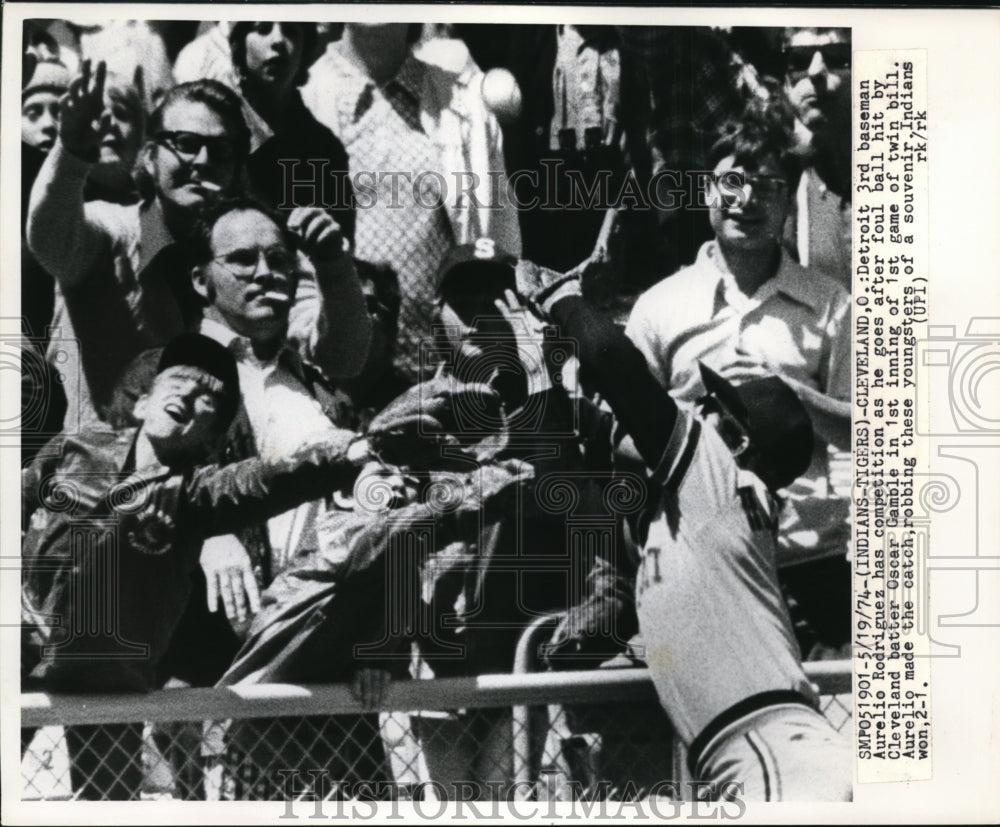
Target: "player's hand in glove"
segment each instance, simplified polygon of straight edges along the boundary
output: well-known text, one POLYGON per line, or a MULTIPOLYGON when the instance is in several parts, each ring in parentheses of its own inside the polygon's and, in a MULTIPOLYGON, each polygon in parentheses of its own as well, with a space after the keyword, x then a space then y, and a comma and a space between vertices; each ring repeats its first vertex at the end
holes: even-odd
POLYGON ((549 643, 543 647, 544 660, 551 670, 593 669, 626 649, 629 639, 639 630, 628 576, 614 571, 607 563, 599 560, 588 577, 591 584, 591 593, 586 599, 571 608, 564 614, 549 643))
POLYGON ((561 273, 523 259, 518 262, 515 270, 517 290, 539 313, 548 318, 554 305, 562 298, 573 295, 582 295, 580 273, 582 265, 566 273, 561 273))

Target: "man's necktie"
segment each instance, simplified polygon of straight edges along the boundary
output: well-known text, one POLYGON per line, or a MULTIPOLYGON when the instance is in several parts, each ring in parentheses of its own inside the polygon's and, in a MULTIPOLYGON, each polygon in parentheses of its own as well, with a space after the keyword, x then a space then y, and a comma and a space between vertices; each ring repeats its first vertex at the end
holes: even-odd
MULTIPOLYGON (((382 94, 386 100, 407 125, 411 129, 418 132, 424 132, 420 119, 419 102, 401 82, 394 80, 386 84, 382 90, 382 94)), ((376 86, 368 82, 359 96, 354 113, 354 121, 357 122, 373 106, 376 86)))

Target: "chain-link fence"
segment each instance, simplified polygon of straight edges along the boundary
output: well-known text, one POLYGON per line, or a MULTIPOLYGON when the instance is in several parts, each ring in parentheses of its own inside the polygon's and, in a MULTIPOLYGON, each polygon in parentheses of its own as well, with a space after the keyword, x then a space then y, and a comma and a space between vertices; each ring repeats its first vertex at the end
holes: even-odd
MULTIPOLYGON (((99 799, 274 800, 305 799, 501 799, 626 798, 640 795, 665 778, 682 782, 687 777, 681 748, 674 742, 646 670, 631 668, 559 673, 531 673, 395 683, 379 713, 363 711, 346 686, 301 686, 267 685, 221 689, 168 689, 138 697, 22 695, 22 798, 37 800, 99 799)), ((838 730, 850 722, 850 661, 807 664, 807 672, 823 694, 823 712, 838 730)))

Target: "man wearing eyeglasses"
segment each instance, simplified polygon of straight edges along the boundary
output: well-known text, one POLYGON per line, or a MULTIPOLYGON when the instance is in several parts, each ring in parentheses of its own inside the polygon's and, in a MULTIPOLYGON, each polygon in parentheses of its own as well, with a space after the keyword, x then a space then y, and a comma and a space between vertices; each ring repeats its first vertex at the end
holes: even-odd
POLYGON ((818 269, 835 278, 850 290, 851 283, 851 152, 850 148, 851 106, 851 42, 849 29, 789 28, 784 35, 785 90, 796 110, 807 149, 808 162, 796 193, 786 230, 785 244, 802 265, 818 269))
POLYGON ((58 291, 53 324, 64 338, 75 338, 80 344, 67 373, 82 373, 78 396, 74 383, 67 383, 68 409, 66 428, 94 425, 103 420, 116 381, 132 357, 145 348, 160 346, 196 321, 197 303, 181 265, 184 257, 176 242, 190 230, 196 210, 216 195, 236 189, 249 138, 236 96, 216 84, 207 82, 175 88, 151 116, 135 177, 140 196, 139 205, 125 206, 99 201, 84 204, 82 187, 100 152, 100 123, 104 116, 105 63, 85 63, 62 100, 59 137, 32 187, 26 237, 39 262, 56 280, 58 291))
POLYGON ((833 489, 830 472, 830 446, 850 450, 850 305, 848 293, 831 278, 795 263, 781 248, 782 228, 801 173, 792 132, 792 114, 775 101, 751 103, 741 120, 729 125, 710 151, 709 162, 714 165, 706 193, 709 219, 716 238, 702 246, 695 264, 660 282, 637 299, 626 332, 646 358, 652 373, 682 406, 692 406, 705 392, 699 361, 737 384, 776 374, 796 392, 810 416, 817 436, 809 469, 788 487, 779 534, 779 564, 804 572, 803 580, 825 585, 811 589, 804 609, 812 627, 811 638, 800 641, 809 650, 817 641, 833 648, 850 640, 848 601, 850 582, 846 555, 849 538, 848 498, 833 489))
MULTIPOLYGON (((77 340, 79 350, 59 370, 80 376, 79 386, 67 382, 68 414, 65 426, 72 429, 105 420, 117 383, 134 355, 148 348, 160 346, 177 334, 198 326, 202 306, 190 282, 190 263, 183 243, 200 210, 220 197, 240 192, 250 139, 238 95, 211 79, 184 84, 172 88, 149 118, 148 135, 135 176, 141 203, 126 207, 99 201, 83 204, 83 185, 100 152, 105 65, 87 62, 61 102, 60 137, 38 175, 31 196, 27 228, 29 246, 43 267, 55 277, 59 290, 53 325, 64 339, 77 340)), ((354 377, 365 363, 371 328, 360 285, 351 265, 322 286, 312 278, 299 279, 288 334, 332 376, 354 377), (318 330, 328 312, 336 315, 336 336, 321 336, 318 330)))
MULTIPOLYGON (((298 281, 311 269, 321 287, 338 279, 337 272, 352 265, 338 226, 322 208, 296 208, 286 221, 263 205, 249 198, 220 199, 205 211, 190 236, 194 289, 206 304, 199 331, 227 346, 236 358, 241 385, 241 408, 227 441, 224 460, 240 460, 250 456, 284 455, 293 451, 312 434, 329 429, 331 419, 339 426, 346 426, 345 399, 330 389, 328 377, 289 336, 298 281)), ((255 530, 239 538, 250 554, 257 584, 266 586, 303 542, 309 542, 315 517, 322 511, 322 502, 313 502, 269 520, 265 530, 255 530)), ((232 551, 232 537, 207 543, 204 551, 230 563, 209 568, 219 573, 209 584, 209 604, 214 607, 219 595, 231 620, 242 621, 256 609, 257 591, 244 575, 239 548, 232 551)), ((340 334, 326 328, 332 320, 322 313, 315 330, 323 340, 340 334)), ((363 303, 356 311, 365 315, 363 303)))
MULTIPOLYGON (((83 185, 98 155, 106 68, 87 63, 61 102, 60 135, 36 180, 29 207, 27 238, 41 265, 56 278, 59 293, 53 326, 60 332, 55 341, 75 341, 76 349, 58 369, 80 382, 66 382, 68 410, 64 431, 97 426, 113 416, 123 383, 127 394, 138 389, 127 375, 134 357, 200 325, 203 301, 192 284, 190 251, 184 243, 201 211, 222 197, 239 192, 250 139, 237 94, 211 79, 178 85, 169 91, 148 121, 149 138, 141 153, 137 180, 141 203, 129 206, 83 201, 83 185)), ((279 309, 274 295, 259 301, 257 311, 268 305, 276 320, 264 336, 276 350, 286 346, 315 361, 328 377, 355 376, 366 358, 372 330, 361 287, 335 222, 321 210, 301 210, 289 216, 293 233, 336 247, 336 257, 317 269, 317 261, 303 257, 279 309)), ((220 551, 222 539, 202 557, 212 606, 217 584, 231 620, 240 620, 242 591, 233 596, 228 585, 253 579, 243 550, 220 551)), ((209 650, 204 665, 193 655, 183 658, 176 675, 196 684, 214 681, 228 663, 209 650)), ((208 619, 222 638, 233 638, 224 618, 217 614, 208 619)), ((198 618, 192 634, 203 639, 210 637, 203 618, 198 618)), ((290 410, 293 433, 304 434, 290 410)), ((204 594, 205 582, 194 588, 204 594)), ((222 650, 222 643, 204 648, 222 650)))
MULTIPOLYGON (((223 461, 288 455, 335 425, 350 428, 347 399, 331 387, 325 374, 288 337, 297 286, 307 264, 315 273, 318 286, 337 282, 337 272, 353 266, 338 225, 323 208, 296 208, 287 219, 250 198, 220 199, 203 213, 190 237, 194 288, 206 303, 200 332, 225 345, 235 357, 242 399, 223 451, 223 461)), ((297 558, 315 551, 318 544, 316 522, 326 510, 327 501, 318 498, 278 515, 235 536, 214 537, 203 545, 201 564, 208 577, 208 606, 214 611, 219 597, 237 627, 260 609, 260 593, 297 558)), ((328 732, 328 751, 314 749, 309 758, 317 768, 346 766, 337 762, 350 755, 360 763, 353 769, 361 780, 382 780, 377 718, 361 715, 353 724, 358 746, 341 743, 335 733, 340 725, 326 717, 309 719, 318 732, 328 732)), ((354 674, 362 701, 374 706, 388 676, 382 669, 364 667, 354 674)), ((289 748, 287 760, 303 770, 302 757, 289 748)), ((325 339, 340 333, 320 326, 318 334, 325 339)), ((177 658, 191 657, 190 651, 177 648, 177 658)), ((330 664, 330 670, 347 669, 347 663, 330 664)), ((257 732, 249 722, 242 731, 257 732)), ((353 481, 342 494, 350 497, 353 481)), ((356 312, 366 314, 363 303, 356 312)))

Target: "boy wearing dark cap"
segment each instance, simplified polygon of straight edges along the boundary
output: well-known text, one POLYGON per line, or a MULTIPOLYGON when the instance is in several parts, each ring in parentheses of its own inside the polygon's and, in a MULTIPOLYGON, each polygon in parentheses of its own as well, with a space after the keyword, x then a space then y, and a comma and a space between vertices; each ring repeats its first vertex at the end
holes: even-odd
MULTIPOLYGON (((22 675, 26 685, 61 691, 148 691, 158 684, 157 666, 187 605, 203 539, 226 533, 324 494, 353 479, 368 457, 367 444, 353 432, 332 428, 290 457, 200 467, 224 434, 237 409, 240 393, 235 361, 227 349, 207 336, 183 333, 163 349, 150 390, 135 403, 139 428, 93 429, 57 437, 22 474, 26 529, 22 550, 24 573, 22 596, 22 675)), ((138 763, 138 734, 132 726, 117 750, 125 768, 97 747, 103 739, 116 740, 109 728, 75 728, 68 733, 69 749, 79 758, 84 746, 99 760, 73 760, 74 785, 82 797, 137 798, 142 775, 138 763)))
POLYGON ((639 624, 649 666, 662 705, 688 751, 688 763, 694 779, 712 782, 711 797, 738 795, 748 800, 851 800, 850 747, 817 710, 817 696, 803 670, 788 613, 777 580, 775 564, 778 503, 774 493, 804 472, 812 455, 813 435, 809 415, 793 390, 775 376, 756 379, 735 387, 703 364, 698 367, 707 393, 697 400, 697 414, 684 412, 651 374, 641 353, 615 325, 581 300, 579 279, 522 262, 518 268, 518 290, 578 342, 582 371, 607 400, 661 492, 659 498, 632 526, 641 561, 636 586, 639 624))
POLYGON ((154 685, 156 663, 184 606, 202 539, 229 531, 324 494, 354 477, 368 458, 367 445, 355 432, 332 427, 291 457, 247 460, 222 467, 202 464, 224 434, 238 407, 239 382, 233 358, 225 347, 200 334, 182 334, 163 350, 150 391, 136 402, 135 411, 140 427, 84 431, 60 436, 23 474, 27 529, 22 552, 26 562, 25 598, 36 613, 59 614, 80 609, 66 605, 66 589, 75 573, 72 567, 31 566, 39 560, 69 562, 76 531, 86 524, 89 542, 85 565, 104 557, 104 564, 117 566, 120 581, 128 587, 112 598, 119 625, 99 639, 75 636, 64 626, 65 640, 56 640, 44 623, 32 631, 44 648, 32 674, 52 685, 68 683, 73 688, 148 690, 154 685), (140 594, 132 575, 148 579, 150 594, 140 594), (135 654, 134 642, 143 650, 139 656, 122 658, 120 653, 135 654), (90 660, 75 659, 81 646, 90 660), (161 613, 150 601, 163 604, 161 613))

